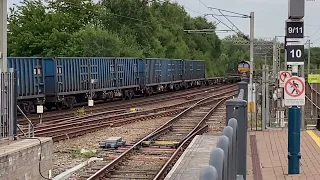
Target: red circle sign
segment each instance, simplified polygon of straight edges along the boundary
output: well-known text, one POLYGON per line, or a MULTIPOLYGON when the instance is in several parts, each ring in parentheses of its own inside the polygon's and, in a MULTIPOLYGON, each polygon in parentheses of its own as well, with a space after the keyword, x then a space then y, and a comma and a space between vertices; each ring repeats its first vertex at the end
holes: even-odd
POLYGON ((284 87, 286 94, 287 94, 292 97, 297 97, 303 94, 303 93, 305 89, 305 85, 302 80, 296 77, 290 77, 292 78, 288 79, 284 86, 284 87), (294 95, 292 91, 291 94, 288 90, 288 87, 286 86, 291 85, 297 93, 297 94, 294 95), (301 90, 298 89, 293 82, 295 80, 299 83, 301 84, 301 90))
POLYGON ((288 72, 282 72, 280 75, 280 79, 283 83, 285 79, 284 78, 286 74, 290 77, 291 77, 290 73, 288 72))

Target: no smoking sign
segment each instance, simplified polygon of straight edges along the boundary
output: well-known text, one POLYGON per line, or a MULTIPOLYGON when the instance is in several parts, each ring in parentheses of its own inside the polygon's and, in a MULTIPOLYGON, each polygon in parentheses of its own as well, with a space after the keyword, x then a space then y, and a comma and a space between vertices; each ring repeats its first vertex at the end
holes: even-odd
POLYGON ((278 79, 279 79, 279 87, 284 87, 285 79, 288 78, 292 77, 292 72, 290 71, 280 71, 278 79))
POLYGON ((301 106, 305 105, 305 79, 300 77, 289 77, 291 78, 286 78, 284 84, 284 94, 285 106, 301 106))

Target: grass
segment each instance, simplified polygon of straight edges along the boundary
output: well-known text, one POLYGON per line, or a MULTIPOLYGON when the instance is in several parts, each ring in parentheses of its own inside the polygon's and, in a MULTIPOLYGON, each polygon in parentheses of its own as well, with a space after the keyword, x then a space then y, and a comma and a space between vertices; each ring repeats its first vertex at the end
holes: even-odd
POLYGON ((79 157, 84 158, 88 158, 95 157, 96 155, 96 151, 90 150, 74 149, 72 150, 71 151, 71 156, 74 158, 79 157))
POLYGON ((75 113, 76 116, 82 116, 86 114, 86 112, 85 107, 81 107, 80 109, 79 107, 75 113))

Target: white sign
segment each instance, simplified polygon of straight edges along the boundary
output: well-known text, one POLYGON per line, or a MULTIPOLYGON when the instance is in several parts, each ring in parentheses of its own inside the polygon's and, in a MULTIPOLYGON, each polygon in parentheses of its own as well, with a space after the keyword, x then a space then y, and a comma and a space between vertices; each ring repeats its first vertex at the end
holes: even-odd
POLYGON ((291 71, 280 71, 278 78, 279 80, 279 87, 284 87, 284 83, 286 78, 292 77, 292 75, 291 71))
POLYGON ((297 77, 295 76, 293 77, 287 78, 285 79, 284 88, 284 96, 285 106, 301 106, 305 105, 305 79, 301 77, 297 77))

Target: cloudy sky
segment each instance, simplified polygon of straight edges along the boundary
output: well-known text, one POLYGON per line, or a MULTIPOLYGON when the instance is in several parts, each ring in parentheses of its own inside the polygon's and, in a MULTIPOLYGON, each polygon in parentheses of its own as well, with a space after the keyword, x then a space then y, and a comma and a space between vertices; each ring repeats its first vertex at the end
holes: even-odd
MULTIPOLYGON (((285 20, 287 19, 288 5, 288 0, 216 0, 170 0, 176 2, 184 6, 187 12, 189 12, 191 16, 199 16, 212 13, 219 14, 219 12, 214 10, 212 11, 206 7, 213 7, 222 9, 232 11, 243 14, 250 14, 250 12, 255 12, 255 37, 260 38, 270 38, 276 36, 283 36, 284 34, 285 20)), ((318 19, 320 16, 320 0, 313 1, 306 1, 305 14, 304 20, 305 22, 305 36, 311 36, 310 39, 314 46, 320 46, 320 22, 318 19)), ((249 34, 249 19, 231 18, 230 19, 240 30, 246 34, 249 34)), ((20 0, 8 0, 8 6, 11 7, 15 3, 19 3, 20 0)), ((224 18, 219 16, 219 19, 230 27, 233 26, 224 18)), ((218 25, 218 29, 229 29, 221 23, 218 25)), ((230 34, 226 33, 218 33, 219 37, 223 37, 230 34)), ((208 20, 214 21, 214 18, 210 17, 208 20)), ((97 0, 93 0, 96 2, 97 0)))

